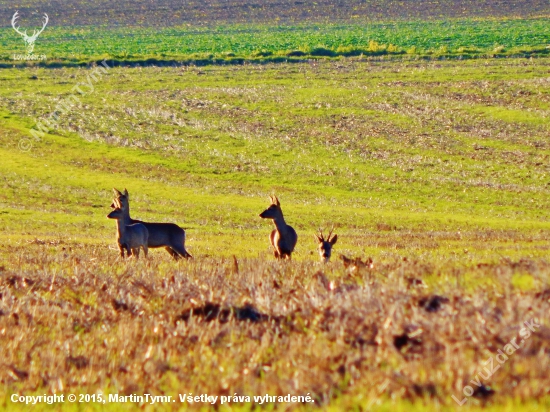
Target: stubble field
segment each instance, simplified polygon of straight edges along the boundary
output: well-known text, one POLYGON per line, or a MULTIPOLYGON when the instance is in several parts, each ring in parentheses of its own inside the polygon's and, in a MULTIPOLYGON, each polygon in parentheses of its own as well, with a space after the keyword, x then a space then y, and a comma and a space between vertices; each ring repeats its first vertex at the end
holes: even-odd
MULTIPOLYGON (((484 406, 489 410, 544 410, 548 407, 549 309, 549 166, 550 60, 537 59, 407 62, 368 62, 359 57, 336 62, 228 67, 109 68, 91 80, 88 68, 1 70, 0 108, 0 344, 4 351, 0 376, 3 407, 24 408, 10 401, 11 393, 120 393, 240 395, 310 395, 318 406, 330 410, 453 410, 458 407, 452 396, 467 402, 461 409, 484 406), (165 252, 152 251, 149 261, 120 261, 115 250, 114 223, 107 220, 112 187, 129 188, 133 217, 151 221, 173 221, 188 229, 187 245, 195 260, 173 263, 165 252), (272 193, 279 197, 288 222, 296 228, 300 240, 292 262, 274 262, 268 247, 269 223, 258 218, 272 193), (38 140, 28 132, 39 121, 48 118, 79 83, 85 92, 74 106, 58 115, 56 128, 38 140), (319 227, 335 227, 339 237, 331 264, 318 264, 313 233, 319 227), (509 352, 508 359, 488 377, 486 361, 500 350, 509 352), (524 321, 541 323, 527 336, 524 321), (510 342, 522 343, 512 352, 510 342), (340 260, 340 253, 355 261, 340 260)), ((308 409, 312 405, 272 404, 263 407, 308 409)), ((163 408, 207 408, 177 401, 163 408)), ((234 403, 231 409, 248 411, 259 404, 234 403)), ((119 408, 121 404, 87 405, 88 409, 119 408)))

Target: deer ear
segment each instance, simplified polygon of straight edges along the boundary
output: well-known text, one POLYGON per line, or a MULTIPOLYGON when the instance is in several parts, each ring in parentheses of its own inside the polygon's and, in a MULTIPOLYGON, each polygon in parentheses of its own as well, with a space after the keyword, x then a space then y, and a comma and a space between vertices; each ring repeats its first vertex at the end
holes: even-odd
POLYGON ((335 234, 329 241, 331 244, 332 245, 334 245, 337 241, 338 237, 339 236, 335 234))
POLYGON ((115 188, 113 188, 113 193, 114 191, 115 196, 119 196, 123 194, 118 190, 115 188))
POLYGON ((314 236, 315 240, 319 243, 323 242, 323 240, 318 234, 314 234, 314 236))
POLYGON ((127 197, 129 198, 129 194, 126 188, 125 187, 123 194, 127 197))
POLYGON ((280 206, 280 203, 277 197, 275 195, 274 198, 274 203, 276 206, 280 206))

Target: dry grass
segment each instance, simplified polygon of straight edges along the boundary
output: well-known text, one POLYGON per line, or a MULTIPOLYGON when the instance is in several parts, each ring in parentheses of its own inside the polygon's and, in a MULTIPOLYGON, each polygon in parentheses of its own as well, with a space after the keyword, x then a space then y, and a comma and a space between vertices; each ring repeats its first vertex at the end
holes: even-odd
POLYGON ((0 269, 0 345, 3 349, 0 378, 6 393, 86 392, 175 394, 179 392, 217 395, 312 394, 319 406, 338 398, 346 406, 371 404, 377 399, 424 401, 453 405, 451 394, 461 398, 462 389, 483 368, 484 361, 518 335, 522 322, 538 317, 543 325, 468 401, 472 403, 502 403, 513 398, 531 402, 548 396, 549 380, 550 329, 546 319, 550 307, 549 262, 538 259, 469 265, 458 260, 416 260, 395 257, 368 261, 366 265, 337 261, 327 265, 305 262, 282 263, 260 259, 204 259, 173 264, 165 254, 156 254, 148 261, 118 261, 115 252, 106 248, 37 241, 30 245, 4 247, 2 254, 11 258, 0 269))

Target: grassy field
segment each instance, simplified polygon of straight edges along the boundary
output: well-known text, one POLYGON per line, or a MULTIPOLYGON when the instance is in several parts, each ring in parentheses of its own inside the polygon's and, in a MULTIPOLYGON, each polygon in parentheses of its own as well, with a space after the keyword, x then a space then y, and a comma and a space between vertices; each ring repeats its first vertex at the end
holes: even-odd
POLYGON ((550 51, 550 5, 544 0, 505 2, 495 0, 473 1, 339 1, 320 0, 315 2, 283 1, 264 3, 231 0, 227 1, 212 0, 182 3, 174 0, 144 1, 118 1, 114 7, 110 2, 93 3, 61 0, 45 4, 35 0, 26 0, 16 4, 0 0, 0 67, 37 64, 33 62, 13 61, 14 56, 25 54, 23 39, 10 26, 14 12, 19 11, 18 25, 30 32, 42 25, 43 12, 49 15, 49 24, 36 42, 35 54, 48 58, 38 64, 51 67, 84 65, 107 58, 118 64, 229 64, 282 62, 312 59, 337 59, 348 56, 371 58, 397 57, 401 59, 483 58, 494 56, 546 56, 550 51))
POLYGON ((51 68, 85 66, 107 59, 114 65, 134 66, 229 65, 281 63, 323 60, 344 60, 357 55, 366 60, 409 60, 478 59, 497 57, 545 57, 550 53, 550 7, 547 1, 533 0, 515 3, 488 0, 484 1, 354 1, 336 2, 325 0, 314 2, 284 1, 261 4, 245 1, 224 1, 188 2, 185 6, 173 0, 149 1, 120 1, 115 5, 61 0, 45 5, 35 0, 27 0, 16 5, 0 0, 0 68, 39 66, 51 68), (25 44, 21 36, 14 31, 10 23, 15 11, 19 12, 18 25, 31 34, 33 29, 41 27, 44 12, 49 15, 49 24, 36 41, 34 55, 38 60, 25 60, 25 44))
MULTIPOLYGON (((464 19, 429 21, 374 22, 331 24, 303 23, 299 25, 249 24, 226 24, 203 27, 195 25, 157 28, 127 27, 55 26, 55 19, 40 36, 36 44, 35 54, 47 56, 47 60, 37 63, 44 66, 83 65, 106 58, 117 64, 230 64, 304 61, 306 59, 335 59, 352 56, 360 56, 371 59, 390 58, 409 59, 476 58, 516 56, 544 56, 550 53, 550 28, 548 17, 525 19, 500 19, 486 20, 464 19)), ((21 37, 10 27, 0 29, 0 64, 7 68, 15 64, 33 65, 37 62, 13 62, 13 56, 24 53, 24 43, 21 37)))
MULTIPOLYGON (((157 67, 115 68, 3 69, 0 73, 0 346, 4 351, 0 373, 0 405, 17 410, 25 407, 10 401, 10 394, 79 393, 248 395, 308 395, 325 410, 455 410, 470 385, 473 394, 459 410, 544 410, 548 408, 550 225, 550 143, 550 59, 482 59, 462 61, 367 62, 359 57, 341 61, 294 64, 163 68, 157 67), (129 189, 134 218, 175 222, 187 228, 187 245, 195 260, 173 263, 165 252, 152 251, 149 260, 121 262, 117 257, 113 222, 106 219, 114 187, 129 189), (272 193, 279 197, 288 222, 296 228, 300 240, 292 262, 274 262, 266 240, 272 226, 258 217, 272 193), (339 236, 332 264, 318 264, 313 232, 334 226, 339 236), (486 362, 515 339, 522 344, 487 380, 486 362), (55 118, 56 127, 39 139, 29 133, 38 123, 55 118), (521 329, 534 318, 542 325, 527 338, 521 329), (51 116, 68 100, 76 104, 51 116), (343 264, 340 254, 359 261, 343 264), (70 99, 79 85, 78 102, 70 99)), ((64 408, 118 409, 137 405, 64 403, 64 408)), ((308 409, 308 404, 271 403, 263 408, 308 409)), ((179 399, 163 408, 207 408, 206 404, 180 404, 179 399)), ((219 409, 250 410, 253 404, 238 402, 219 409)))
POLYGON ((28 410, 18 396, 64 394, 64 404, 32 406, 37 410, 253 410, 447 411, 543 411, 550 408, 549 379, 550 330, 547 319, 550 302, 550 78, 548 1, 328 2, 270 2, 264 5, 240 1, 179 2, 119 1, 113 10, 110 4, 60 1, 47 4, 26 0, 14 5, 0 0, 0 303, 0 405, 3 409, 28 410), (116 248, 114 222, 107 220, 113 187, 129 188, 133 217, 151 221, 175 222, 187 229, 187 247, 196 259, 176 263, 163 251, 151 251, 148 261, 120 261, 116 248), (287 222, 297 229, 299 240, 292 262, 275 262, 267 238, 272 226, 258 217, 273 193, 280 198, 287 222), (13 69, 12 54, 23 53, 24 43, 8 24, 17 8, 24 28, 38 25, 41 13, 48 12, 51 22, 36 43, 35 53, 48 55, 46 62, 13 69), (339 237, 330 265, 319 264, 313 234, 319 227, 334 228, 339 237), (174 397, 156 405, 113 402, 109 395, 146 394, 174 397), (308 396, 312 403, 254 399, 254 396, 308 396), (181 395, 217 396, 215 403, 182 401, 181 395), (92 64, 104 60, 107 68, 92 64))

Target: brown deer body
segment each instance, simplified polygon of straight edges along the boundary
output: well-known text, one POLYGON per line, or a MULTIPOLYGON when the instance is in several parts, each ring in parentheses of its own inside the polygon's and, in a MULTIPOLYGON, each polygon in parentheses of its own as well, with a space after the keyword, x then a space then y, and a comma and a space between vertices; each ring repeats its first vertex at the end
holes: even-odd
POLYGON ((275 197, 270 197, 271 205, 263 212, 259 215, 261 218, 272 219, 276 229, 271 232, 270 237, 270 242, 274 250, 274 256, 277 258, 282 259, 286 258, 291 259, 291 255, 297 243, 297 235, 295 230, 285 222, 279 200, 275 197))
POLYGON ((320 257, 322 262, 327 263, 330 261, 332 248, 337 241, 338 237, 336 234, 331 238, 332 233, 332 229, 326 239, 322 233, 321 229, 319 229, 319 234, 315 234, 315 237, 318 242, 318 249, 320 257))
POLYGON ((140 248, 143 248, 145 257, 147 257, 148 251, 148 238, 149 236, 147 228, 142 224, 138 223, 132 224, 127 224, 122 206, 118 205, 112 212, 107 215, 108 218, 117 220, 117 241, 119 248, 121 257, 124 257, 124 251, 126 250, 128 258, 131 255, 138 259, 139 257, 140 248))
POLYGON ((139 223, 145 226, 149 233, 148 244, 148 248, 157 248, 164 247, 174 259, 185 258, 192 258, 185 248, 185 230, 173 223, 154 223, 137 220, 130 217, 129 200, 129 195, 126 188, 123 193, 113 188, 115 195, 115 202, 110 206, 115 208, 118 201, 124 210, 124 223, 128 225, 139 223))

